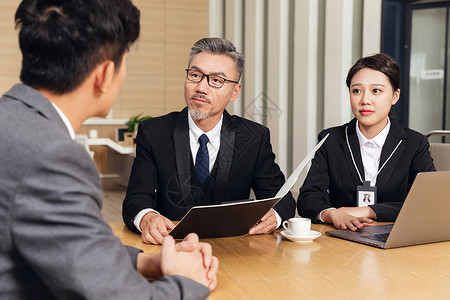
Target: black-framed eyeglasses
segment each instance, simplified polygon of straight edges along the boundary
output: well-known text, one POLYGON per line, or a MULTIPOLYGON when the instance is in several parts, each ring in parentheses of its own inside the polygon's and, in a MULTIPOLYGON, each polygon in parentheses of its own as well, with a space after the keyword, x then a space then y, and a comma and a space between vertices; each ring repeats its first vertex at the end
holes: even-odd
POLYGON ((208 85, 214 88, 221 88, 227 82, 235 83, 238 84, 239 82, 226 79, 220 76, 215 75, 211 75, 205 74, 197 70, 193 69, 186 69, 187 75, 186 75, 188 80, 192 82, 198 83, 202 81, 205 76, 207 79, 208 85))

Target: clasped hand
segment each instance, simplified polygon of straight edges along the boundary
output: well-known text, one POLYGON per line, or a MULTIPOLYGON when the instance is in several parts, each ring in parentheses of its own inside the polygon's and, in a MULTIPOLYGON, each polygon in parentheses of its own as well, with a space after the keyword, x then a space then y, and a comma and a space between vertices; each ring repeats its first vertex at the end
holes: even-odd
POLYGON ((138 271, 144 276, 148 278, 158 279, 163 276, 168 275, 180 275, 191 279, 207 287, 213 292, 217 284, 218 258, 212 255, 212 249, 209 244, 200 242, 198 237, 195 233, 191 233, 181 242, 176 244, 174 239, 170 236, 163 237, 162 250, 157 254, 152 254, 140 253, 138 256, 138 271))

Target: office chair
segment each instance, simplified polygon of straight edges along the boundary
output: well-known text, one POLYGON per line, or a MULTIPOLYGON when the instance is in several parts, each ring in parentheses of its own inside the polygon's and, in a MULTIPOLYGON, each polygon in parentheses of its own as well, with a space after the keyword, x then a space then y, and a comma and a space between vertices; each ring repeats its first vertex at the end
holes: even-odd
MULTIPOLYGON (((430 141, 430 153, 434 161, 435 166, 437 171, 450 171, 450 144, 444 143, 435 142, 431 143, 430 141)), ((450 130, 433 130, 426 135, 429 140, 433 136, 450 136, 450 130)))

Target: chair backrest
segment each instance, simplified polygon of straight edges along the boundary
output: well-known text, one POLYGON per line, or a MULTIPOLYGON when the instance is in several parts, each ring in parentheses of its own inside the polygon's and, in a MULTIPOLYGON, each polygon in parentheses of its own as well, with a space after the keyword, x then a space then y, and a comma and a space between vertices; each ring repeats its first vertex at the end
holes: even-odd
MULTIPOLYGON (((450 144, 444 143, 438 143, 434 142, 430 144, 430 153, 434 161, 435 166, 437 171, 450 171, 450 144)), ((427 138, 434 136, 450 136, 450 130, 436 130, 428 133, 427 138)))
POLYGON ((436 143, 430 143, 430 153, 434 161, 434 165, 435 165, 437 171, 450 171, 450 144, 436 143))

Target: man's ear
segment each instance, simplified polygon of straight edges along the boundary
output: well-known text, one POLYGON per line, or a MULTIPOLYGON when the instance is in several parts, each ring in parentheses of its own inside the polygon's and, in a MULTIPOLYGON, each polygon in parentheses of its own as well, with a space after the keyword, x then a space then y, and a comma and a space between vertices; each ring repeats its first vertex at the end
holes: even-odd
POLYGON ((228 101, 231 102, 232 102, 238 98, 242 85, 240 84, 236 84, 234 88, 232 96, 230 100, 228 101))
POLYGON ((108 89, 114 77, 115 73, 115 64, 114 62, 110 60, 106 60, 98 65, 95 69, 95 86, 100 93, 105 93, 108 89))

